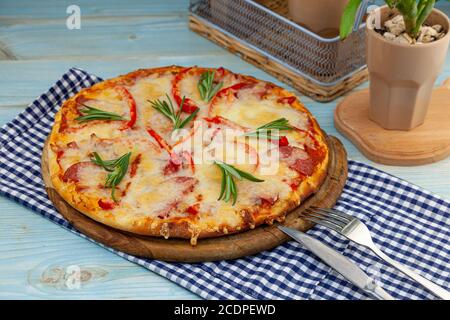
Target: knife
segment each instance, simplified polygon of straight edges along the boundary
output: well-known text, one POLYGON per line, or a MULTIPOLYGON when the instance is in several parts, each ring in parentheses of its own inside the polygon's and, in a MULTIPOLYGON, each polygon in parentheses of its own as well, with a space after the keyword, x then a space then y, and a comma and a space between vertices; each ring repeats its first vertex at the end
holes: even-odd
POLYGON ((278 228, 311 251, 328 265, 334 269, 345 278, 371 296, 381 300, 396 300, 382 288, 360 268, 350 260, 348 258, 314 238, 309 236, 304 233, 294 229, 282 226, 278 226, 278 228))

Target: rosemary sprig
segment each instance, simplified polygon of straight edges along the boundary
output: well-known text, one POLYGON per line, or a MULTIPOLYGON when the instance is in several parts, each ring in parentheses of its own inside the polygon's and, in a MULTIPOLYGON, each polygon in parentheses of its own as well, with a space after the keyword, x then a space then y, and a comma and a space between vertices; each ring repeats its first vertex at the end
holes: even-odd
POLYGON ((131 156, 131 152, 127 153, 116 159, 110 160, 103 160, 97 152, 93 153, 94 158, 90 160, 96 164, 102 167, 109 172, 106 178, 105 187, 111 188, 111 196, 114 202, 118 202, 115 196, 115 190, 116 186, 120 183, 128 170, 129 162, 131 156))
POLYGON ((167 99, 169 103, 166 101, 156 100, 152 101, 148 100, 148 101, 152 106, 154 108, 173 122, 173 130, 182 128, 195 117, 199 110, 198 108, 186 118, 182 121, 181 116, 182 108, 185 100, 184 96, 179 108, 178 112, 175 111, 173 104, 169 96, 166 94, 167 99))
POLYGON ((232 205, 236 204, 237 198, 237 188, 235 182, 233 178, 237 178, 237 179, 241 180, 245 179, 254 182, 263 182, 264 180, 259 179, 255 177, 249 173, 242 171, 232 166, 217 160, 213 162, 218 166, 222 173, 221 190, 218 200, 223 200, 227 202, 231 199, 233 199, 232 205))
POLYGON ((285 118, 281 118, 276 120, 275 120, 257 128, 255 131, 247 132, 249 133, 244 134, 244 136, 252 136, 274 140, 279 140, 280 138, 281 137, 272 135, 271 130, 286 131, 291 130, 294 128, 293 127, 289 125, 289 121, 285 118))
POLYGON ((200 77, 200 79, 197 86, 201 97, 204 101, 209 102, 222 87, 223 86, 223 82, 218 83, 214 86, 214 76, 215 72, 209 71, 205 71, 200 77))
POLYGON ((83 115, 76 118, 74 119, 80 122, 85 122, 95 120, 127 120, 118 114, 101 110, 96 108, 91 107, 83 104, 84 108, 79 111, 83 114, 83 115))

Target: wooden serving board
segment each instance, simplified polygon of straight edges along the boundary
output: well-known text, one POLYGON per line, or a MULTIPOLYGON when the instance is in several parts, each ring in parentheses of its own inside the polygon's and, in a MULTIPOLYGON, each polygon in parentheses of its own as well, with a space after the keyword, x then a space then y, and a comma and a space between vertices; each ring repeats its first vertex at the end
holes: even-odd
MULTIPOLYGON (((191 246, 188 239, 167 239, 133 234, 109 227, 86 216, 72 207, 62 199, 52 186, 48 168, 47 153, 47 141, 44 146, 42 158, 42 174, 48 196, 59 212, 78 230, 89 237, 105 245, 132 255, 173 262, 197 262, 233 259, 255 254, 265 250, 269 250, 287 241, 289 238, 277 228, 277 224, 261 226, 242 233, 207 239, 199 239, 197 246, 191 246)), ((346 152, 342 144, 337 138, 331 136, 327 138, 330 151, 330 163, 327 176, 318 192, 309 198, 299 207, 287 215, 284 225, 304 231, 309 229, 314 225, 300 218, 298 214, 311 205, 327 208, 333 207, 342 192, 347 176, 347 159, 346 152)))
POLYGON ((334 116, 335 128, 354 143, 357 148, 368 158, 375 162, 389 165, 406 166, 422 165, 442 160, 450 155, 450 78, 444 82, 442 86, 434 89, 431 99, 427 116, 423 124, 409 131, 387 130, 369 119, 369 89, 358 91, 347 96, 336 108, 334 116))

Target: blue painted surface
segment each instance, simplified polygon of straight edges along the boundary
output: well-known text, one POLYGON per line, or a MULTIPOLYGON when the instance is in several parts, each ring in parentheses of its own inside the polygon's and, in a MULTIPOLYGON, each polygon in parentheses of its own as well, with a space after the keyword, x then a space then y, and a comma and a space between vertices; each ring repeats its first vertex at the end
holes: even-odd
MULTIPOLYGON (((82 13, 82 30, 69 30, 65 27, 66 9, 72 1, 1 0, 0 5, 0 125, 9 121, 31 101, 50 86, 70 67, 79 67, 105 78, 128 72, 137 68, 161 66, 170 64, 221 66, 278 83, 277 80, 189 30, 187 26, 187 12, 188 2, 184 0, 158 1, 87 1, 77 1, 82 13)), ((0 298, 48 299, 81 298, 114 299, 198 299, 195 295, 162 278, 62 229, 19 205, 0 196, 0 298), (82 271, 82 283, 80 289, 71 289, 67 287, 68 268, 72 265, 78 265, 82 271)), ((394 167, 375 164, 366 159, 349 141, 337 133, 333 125, 333 110, 340 100, 323 104, 315 102, 308 98, 301 99, 314 114, 327 132, 337 136, 343 141, 351 158, 364 161, 450 199, 450 159, 419 167, 394 167)), ((450 55, 448 55, 444 72, 439 78, 438 83, 450 76, 450 55)), ((438 6, 449 15, 450 4, 442 1, 438 6)))

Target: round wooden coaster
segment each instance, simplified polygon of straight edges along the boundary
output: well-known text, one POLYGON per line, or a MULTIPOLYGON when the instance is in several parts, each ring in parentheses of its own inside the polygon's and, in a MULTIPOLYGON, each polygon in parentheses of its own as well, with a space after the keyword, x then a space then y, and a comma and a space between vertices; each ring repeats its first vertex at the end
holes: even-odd
POLYGON ((436 88, 433 92, 426 120, 422 125, 410 131, 385 130, 368 118, 369 100, 369 89, 361 90, 349 95, 337 106, 334 116, 335 128, 355 144, 358 149, 369 159, 375 162, 390 165, 406 166, 421 165, 442 160, 450 155, 450 78, 440 87, 436 88))
MULTIPOLYGON (((47 142, 44 146, 42 161, 42 175, 49 198, 61 214, 78 230, 89 237, 108 246, 133 255, 167 261, 178 262, 195 262, 225 260, 238 258, 258 253, 265 250, 269 250, 290 239, 276 227, 277 224, 258 227, 252 230, 237 234, 208 239, 199 239, 197 246, 191 246, 188 239, 167 239, 138 235, 129 233, 112 228, 95 221, 76 210, 61 198, 52 186, 49 174, 47 156, 47 142)), ((345 149, 337 138, 329 137, 328 142, 330 150, 330 163, 327 176, 318 192, 309 198, 299 207, 287 215, 284 225, 304 231, 312 227, 311 223, 299 218, 299 212, 312 205, 327 208, 332 208, 339 197, 345 184, 347 176, 347 161, 345 149)))

